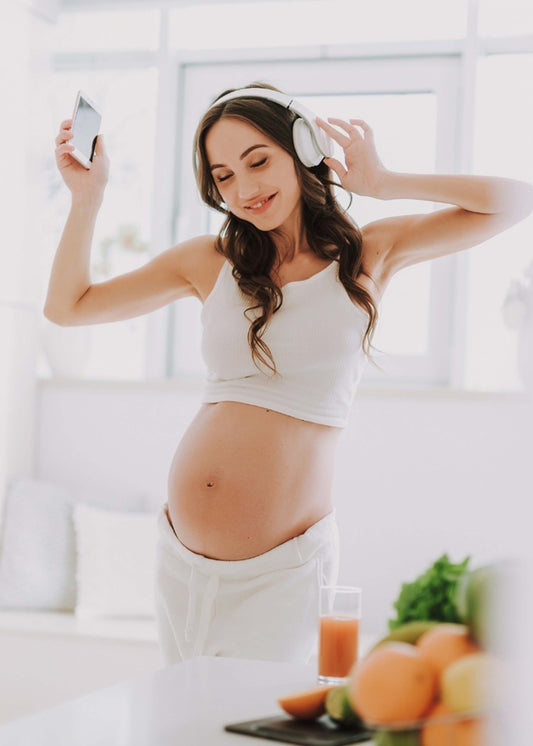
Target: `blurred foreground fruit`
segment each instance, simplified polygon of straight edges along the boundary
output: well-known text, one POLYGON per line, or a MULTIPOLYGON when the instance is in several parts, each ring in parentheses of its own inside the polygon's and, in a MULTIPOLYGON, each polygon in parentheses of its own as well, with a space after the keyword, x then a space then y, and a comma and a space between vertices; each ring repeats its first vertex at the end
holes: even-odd
POLYGON ((490 623, 493 616, 490 609, 493 596, 495 592, 498 575, 496 566, 484 566, 467 573, 459 580, 456 591, 455 604, 462 622, 468 626, 472 637, 480 646, 486 648, 491 647, 492 628, 490 623))
POLYGON ((433 701, 437 687, 437 677, 431 666, 425 661, 417 648, 407 643, 392 641, 381 644, 354 666, 348 685, 349 698, 353 708, 363 719, 372 723, 383 724, 415 720, 423 716, 433 701))
POLYGON ((295 718, 310 720, 315 719, 324 714, 325 710, 325 702, 328 692, 335 688, 334 686, 319 686, 300 692, 290 694, 278 699, 278 703, 285 712, 295 718))
POLYGON ((393 641, 400 641, 412 644, 415 644, 420 637, 439 622, 434 621, 410 621, 395 628, 386 636, 379 641, 374 647, 376 647, 384 642, 393 641))
POLYGON ((485 652, 478 652, 461 658, 449 666, 443 673, 441 679, 441 691, 443 703, 453 711, 462 711, 471 709, 487 707, 495 703, 495 692, 498 681, 498 667, 496 659, 491 655, 485 652))
POLYGON ((361 727, 363 723, 361 719, 352 707, 349 699, 347 686, 337 686, 327 694, 325 702, 325 709, 329 717, 341 727, 361 727))
POLYGON ((372 744, 375 746, 421 746, 420 735, 420 731, 416 730, 392 731, 383 730, 373 734, 372 744))
POLYGON ((487 732, 486 721, 482 718, 475 718, 467 720, 454 720, 447 722, 439 722, 439 718, 452 715, 450 709, 440 701, 432 709, 428 715, 428 721, 421 729, 421 746, 487 746, 486 738, 487 732), (435 723, 430 722, 434 719, 435 723))
POLYGON ((421 636, 416 644, 425 660, 431 665, 439 676, 451 664, 462 657, 469 654, 479 652, 480 648, 472 639, 469 634, 469 629, 466 625, 447 623, 443 623, 435 626, 421 636))

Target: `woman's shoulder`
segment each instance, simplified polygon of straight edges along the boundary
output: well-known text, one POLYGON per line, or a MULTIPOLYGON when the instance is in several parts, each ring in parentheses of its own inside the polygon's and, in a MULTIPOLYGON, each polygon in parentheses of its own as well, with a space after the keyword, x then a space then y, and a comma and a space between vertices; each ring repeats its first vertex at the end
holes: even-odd
POLYGON ((202 235, 186 240, 173 248, 178 255, 183 274, 187 277, 196 290, 198 295, 202 301, 206 298, 212 288, 225 261, 225 256, 217 249, 217 235, 202 235))

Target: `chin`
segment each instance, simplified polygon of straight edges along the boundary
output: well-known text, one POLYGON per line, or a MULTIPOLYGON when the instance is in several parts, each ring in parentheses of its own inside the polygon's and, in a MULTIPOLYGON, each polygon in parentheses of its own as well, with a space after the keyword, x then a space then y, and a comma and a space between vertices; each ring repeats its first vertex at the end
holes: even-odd
POLYGON ((249 216, 237 216, 244 221, 251 224, 258 230, 262 232, 269 232, 281 227, 281 223, 279 220, 267 219, 263 220, 249 216))

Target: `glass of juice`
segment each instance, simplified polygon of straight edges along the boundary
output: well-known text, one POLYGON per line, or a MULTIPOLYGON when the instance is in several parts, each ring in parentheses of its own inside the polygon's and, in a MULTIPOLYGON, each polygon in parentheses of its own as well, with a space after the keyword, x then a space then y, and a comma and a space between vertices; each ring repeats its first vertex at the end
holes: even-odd
POLYGON ((331 684, 336 685, 345 683, 350 672, 357 659, 358 651, 359 625, 361 617, 361 598, 362 592, 360 588, 349 586, 321 586, 319 600, 319 649, 318 680, 319 684, 331 684))

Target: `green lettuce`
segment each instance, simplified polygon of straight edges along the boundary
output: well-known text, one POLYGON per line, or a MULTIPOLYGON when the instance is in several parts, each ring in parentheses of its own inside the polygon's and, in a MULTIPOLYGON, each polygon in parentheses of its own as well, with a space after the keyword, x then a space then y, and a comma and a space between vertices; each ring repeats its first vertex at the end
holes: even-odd
POLYGON ((402 584, 399 595, 393 606, 397 613, 396 618, 388 620, 388 626, 390 631, 409 621, 422 621, 422 620, 457 623, 462 622, 455 605, 456 588, 460 577, 466 573, 470 557, 466 557, 461 563, 455 564, 450 562, 448 555, 444 554, 438 559, 422 574, 412 582, 402 584))

